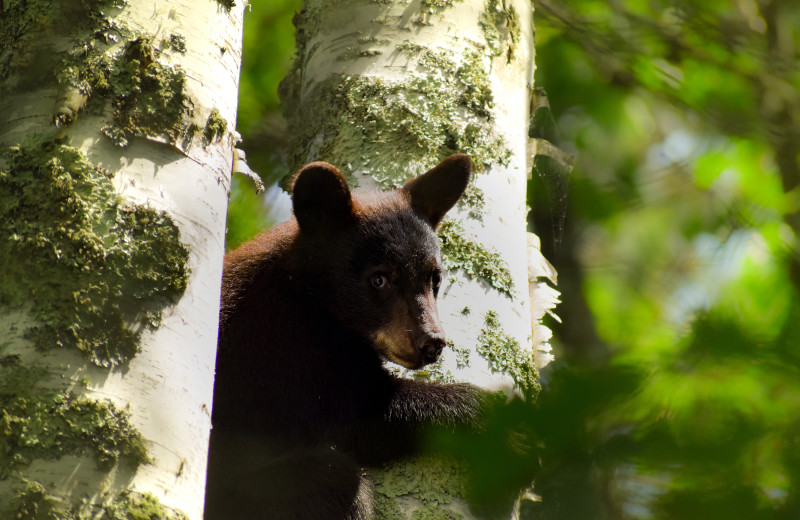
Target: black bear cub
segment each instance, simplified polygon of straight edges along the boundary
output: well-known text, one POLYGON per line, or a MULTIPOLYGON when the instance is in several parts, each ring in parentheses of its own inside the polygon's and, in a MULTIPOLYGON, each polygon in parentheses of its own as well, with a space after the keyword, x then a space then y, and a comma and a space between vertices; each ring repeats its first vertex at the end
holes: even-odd
POLYGON ((424 426, 467 427, 475 425, 481 404, 480 391, 468 385, 431 383, 397 378, 382 366, 385 359, 414 370, 436 361, 446 343, 435 303, 443 273, 435 228, 464 191, 470 179, 470 159, 464 155, 453 155, 399 189, 386 192, 351 192, 339 171, 325 162, 310 163, 296 174, 292 191, 294 217, 225 256, 220 333, 214 396, 206 510, 206 520, 273 519, 345 520, 371 518, 370 484, 362 468, 414 453, 424 426))

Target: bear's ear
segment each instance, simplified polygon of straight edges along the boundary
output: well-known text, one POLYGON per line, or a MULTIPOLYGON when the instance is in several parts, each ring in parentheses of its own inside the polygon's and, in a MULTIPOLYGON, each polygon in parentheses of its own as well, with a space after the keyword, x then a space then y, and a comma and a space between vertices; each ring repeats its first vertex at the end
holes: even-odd
POLYGON ((349 188, 343 176, 334 166, 325 162, 314 162, 305 166, 296 174, 292 187, 292 198, 294 214, 302 231, 308 233, 314 233, 324 229, 329 229, 341 226, 353 218, 353 204, 349 188))
POLYGON ((455 204, 463 194, 469 182, 471 173, 471 159, 465 154, 456 154, 445 159, 432 169, 420 176, 407 182, 403 188, 409 195, 412 207, 426 218, 435 229, 443 217, 455 204))

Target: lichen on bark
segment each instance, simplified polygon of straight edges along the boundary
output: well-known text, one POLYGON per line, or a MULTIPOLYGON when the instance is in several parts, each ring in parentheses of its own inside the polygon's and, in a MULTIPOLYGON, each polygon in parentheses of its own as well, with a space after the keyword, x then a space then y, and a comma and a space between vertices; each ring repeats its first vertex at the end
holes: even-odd
MULTIPOLYGON (((21 86, 15 82, 10 85, 6 81, 21 69, 34 67, 47 74, 50 60, 58 59, 59 55, 51 53, 43 53, 41 47, 51 44, 53 34, 73 34, 77 31, 97 31, 102 33, 108 11, 125 5, 125 0, 90 0, 79 2, 59 2, 55 0, 11 0, 3 6, 3 22, 0 27, 0 85, 8 87, 21 86)), ((39 80, 42 76, 37 72, 35 75, 39 80)))
POLYGON ((505 0, 486 0, 485 10, 481 14, 479 22, 488 46, 493 56, 500 56, 504 54, 509 62, 513 59, 516 47, 519 43, 521 34, 519 15, 511 3, 505 0))
POLYGON ((64 455, 92 454, 100 468, 107 470, 122 459, 134 467, 150 460, 142 437, 131 424, 128 412, 118 408, 109 401, 97 400, 73 396, 66 392, 62 393, 42 391, 22 396, 9 397, 0 395, 3 411, 0 417, 0 479, 8 478, 10 472, 27 466, 35 459, 60 457, 64 455))
POLYGON ((310 87, 302 85, 300 80, 306 49, 316 32, 325 29, 318 20, 324 10, 307 8, 295 20, 298 30, 298 52, 295 67, 282 82, 280 92, 292 141, 306 144, 293 150, 290 159, 293 169, 311 160, 323 159, 337 165, 346 175, 355 171, 372 176, 383 188, 402 185, 407 179, 422 173, 445 157, 454 153, 465 153, 471 156, 478 173, 495 164, 507 165, 511 154, 503 139, 495 132, 492 119, 493 98, 488 75, 489 59, 476 50, 470 49, 458 53, 441 49, 432 49, 406 41, 396 44, 396 53, 408 57, 410 74, 402 79, 389 79, 368 75, 334 74, 310 87), (414 66, 424 69, 424 73, 412 73, 414 66))
POLYGON ((222 117, 218 109, 214 107, 208 117, 203 132, 203 137, 204 145, 207 145, 217 141, 223 137, 227 131, 228 127, 227 121, 222 117))
MULTIPOLYGON (((12 338, 0 344, 0 518, 67 520, 177 519, 186 517, 159 504, 154 496, 129 492, 117 496, 110 490, 133 485, 130 480, 114 480, 131 474, 149 458, 143 436, 133 425, 142 422, 136 396, 122 393, 113 386, 116 377, 126 378, 143 332, 160 326, 163 309, 177 302, 187 286, 189 254, 171 217, 165 212, 123 199, 115 190, 112 175, 59 136, 72 134, 82 148, 94 146, 82 137, 105 124, 104 133, 120 146, 138 136, 179 147, 198 134, 183 70, 175 64, 187 50, 185 37, 165 30, 158 16, 174 16, 159 7, 140 26, 134 9, 124 12, 125 0, 9 0, 0 9, 0 98, 9 95, 10 122, 33 121, 10 125, 0 157, 0 264, 5 269, 0 280, 0 329, 12 338), (94 496, 75 496, 74 490, 94 483, 99 478, 94 496), (74 128, 66 128, 82 115, 90 116, 74 128), (66 485, 56 474, 67 470, 66 485), (51 114, 55 124, 47 124, 44 114, 51 114), (156 26, 158 37, 146 31, 156 26), (82 469, 73 473, 72 462, 82 469), (92 364, 113 370, 98 370, 92 364)), ((219 122, 212 119, 211 136, 217 138, 219 122)))
POLYGON ((110 503, 101 506, 85 502, 77 504, 69 504, 61 497, 49 491, 47 487, 40 482, 27 480, 17 494, 12 505, 12 513, 15 520, 189 520, 182 512, 173 510, 163 505, 156 497, 149 493, 140 493, 125 491, 117 495, 110 503))
POLYGON ((28 306, 37 326, 28 330, 25 335, 40 349, 75 348, 97 365, 110 366, 126 362, 137 352, 141 330, 159 326, 163 307, 177 301, 186 287, 188 276, 188 250, 181 244, 179 230, 167 214, 147 207, 127 204, 115 191, 108 171, 91 163, 79 150, 64 143, 46 141, 41 143, 9 148, 3 156, 7 165, 0 172, 0 262, 6 268, 0 283, 0 308, 13 309, 28 306))
POLYGON ((466 496, 466 485, 465 470, 460 463, 450 458, 430 456, 421 456, 416 458, 393 463, 389 471, 377 470, 372 474, 375 487, 377 520, 390 520, 406 518, 395 502, 395 498, 412 495, 419 501, 419 507, 415 508, 412 518, 420 519, 435 518, 445 518, 458 519, 462 516, 447 507, 457 497, 466 496), (429 516, 438 511, 438 516, 429 516))
POLYGON ((132 137, 159 138, 173 144, 185 147, 199 129, 192 121, 193 105, 186 92, 186 77, 179 65, 165 65, 159 60, 165 50, 186 53, 185 38, 175 34, 160 40, 161 49, 156 43, 153 35, 131 30, 126 24, 108 19, 62 57, 55 71, 60 93, 54 116, 57 125, 70 125, 83 108, 95 114, 103 114, 106 109, 110 109, 113 123, 104 125, 102 130, 117 146, 125 147, 132 137))
POLYGON ((438 231, 438 235, 440 239, 443 265, 448 269, 461 269, 469 279, 480 278, 497 290, 510 297, 514 298, 514 287, 512 278, 507 264, 498 253, 466 237, 464 229, 457 221, 448 219, 444 221, 438 231))
POLYGON ((538 381, 538 371, 535 366, 532 352, 523 348, 516 340, 504 332, 498 314, 493 311, 488 311, 484 317, 485 321, 478 339, 478 344, 476 351, 487 360, 492 371, 510 375, 516 386, 526 398, 531 399, 537 395, 540 389, 538 381))
POLYGON ((120 49, 110 49, 96 41, 97 33, 89 40, 66 55, 58 68, 56 75, 66 100, 57 109, 56 119, 59 124, 70 124, 84 104, 100 113, 110 101, 113 123, 105 125, 102 130, 117 146, 125 146, 132 137, 160 137, 172 144, 186 144, 198 130, 191 121, 192 105, 185 92, 186 78, 180 67, 164 65, 158 59, 161 52, 155 45, 151 36, 120 29, 121 33, 129 38, 120 49), (70 102, 77 96, 82 96, 80 103, 70 102))
POLYGON ((109 471, 121 461, 133 468, 150 461, 142 435, 131 425, 129 411, 117 407, 110 401, 76 396, 65 390, 56 391, 48 388, 49 371, 39 366, 22 364, 19 354, 3 355, 0 351, 0 481, 15 482, 18 486, 16 504, 0 504, 0 517, 10 512, 6 508, 11 506, 15 519, 82 519, 68 500, 47 492, 42 484, 25 479, 25 470, 34 460, 59 458, 66 455, 92 455, 99 470, 109 471))
POLYGON ((165 137, 172 145, 188 141, 198 129, 192 124, 187 122, 192 114, 192 107, 185 90, 186 80, 185 74, 179 66, 168 66, 159 62, 157 58, 160 51, 155 47, 151 36, 140 36, 127 43, 123 51, 116 55, 110 75, 109 82, 112 86, 111 92, 114 120, 114 125, 107 126, 103 130, 117 145, 124 146, 131 137, 165 137))
POLYGON ((188 520, 188 517, 180 511, 176 511, 166 507, 153 495, 149 493, 138 493, 130 491, 122 492, 110 505, 105 506, 105 515, 102 520, 188 520))
MULTIPOLYGON (((480 119, 461 119, 459 99, 452 96, 451 87, 445 79, 412 77, 401 81, 386 81, 379 78, 340 75, 331 77, 318 85, 303 111, 289 110, 290 127, 298 142, 313 143, 315 136, 326 136, 315 155, 337 165, 347 174, 357 170, 369 174, 384 187, 398 186, 436 164, 440 159, 455 153, 469 153, 479 172, 495 163, 506 163, 509 157, 505 144, 485 127, 480 119)), ((297 166, 309 160, 309 148, 295 152, 291 161, 297 166)))

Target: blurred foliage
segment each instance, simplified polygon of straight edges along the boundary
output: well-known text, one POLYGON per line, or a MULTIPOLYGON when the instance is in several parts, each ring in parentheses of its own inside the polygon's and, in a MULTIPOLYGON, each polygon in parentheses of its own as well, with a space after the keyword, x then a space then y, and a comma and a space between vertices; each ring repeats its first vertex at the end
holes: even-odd
POLYGON ((536 489, 543 501, 526 505, 525 518, 672 518, 677 519, 800 518, 800 308, 797 243, 800 134, 800 4, 792 0, 567 0, 540 0, 536 4, 537 85, 547 90, 560 133, 558 144, 576 154, 576 165, 569 183, 565 236, 552 236, 549 213, 562 202, 547 200, 536 178, 528 188, 535 210, 532 221, 559 273, 564 303, 558 309, 565 324, 557 329, 560 354, 537 407, 552 407, 558 414, 536 426, 543 448, 536 489))
MULTIPOLYGON (((240 147, 247 153, 247 161, 253 170, 259 173, 267 186, 272 185, 289 172, 282 156, 285 148, 285 124, 280 114, 278 92, 278 86, 288 70, 293 59, 295 47, 293 16, 301 7, 303 0, 271 0, 252 3, 252 11, 245 13, 244 21, 243 56, 237 122, 237 131, 244 137, 240 147)), ((281 220, 281 210, 278 195, 274 188, 264 196, 256 195, 252 185, 239 175, 233 181, 227 224, 226 247, 231 249, 281 220)))
MULTIPOLYGON (((546 89, 559 132, 557 143, 577 156, 565 200, 550 200, 539 178, 528 183, 532 223, 559 275, 563 303, 557 310, 564 324, 555 326, 559 361, 543 373, 545 385, 536 404, 511 405, 492 428, 525 433, 530 450, 490 472, 485 486, 514 485, 527 465, 542 501, 524 503, 524 519, 800 519, 800 266, 796 242, 800 229, 800 2, 789 0, 536 0, 537 86, 546 89), (567 209, 563 236, 550 214, 567 209)), ((246 19, 239 125, 250 164, 268 182, 287 173, 280 158, 282 126, 277 107, 277 85, 290 64, 294 43, 290 19, 300 0, 257 1, 246 19)), ((269 212, 246 184, 235 182, 229 219, 229 246, 269 225, 269 212)))

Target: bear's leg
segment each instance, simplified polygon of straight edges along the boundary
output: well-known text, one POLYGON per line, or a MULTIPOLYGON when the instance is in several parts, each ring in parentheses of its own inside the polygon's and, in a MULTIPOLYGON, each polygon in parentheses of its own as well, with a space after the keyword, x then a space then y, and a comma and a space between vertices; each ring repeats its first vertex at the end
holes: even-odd
POLYGON ((302 448, 281 446, 262 437, 240 434, 224 434, 216 430, 212 436, 206 494, 205 520, 369 520, 372 516, 371 484, 358 464, 348 455, 324 446, 302 448))

